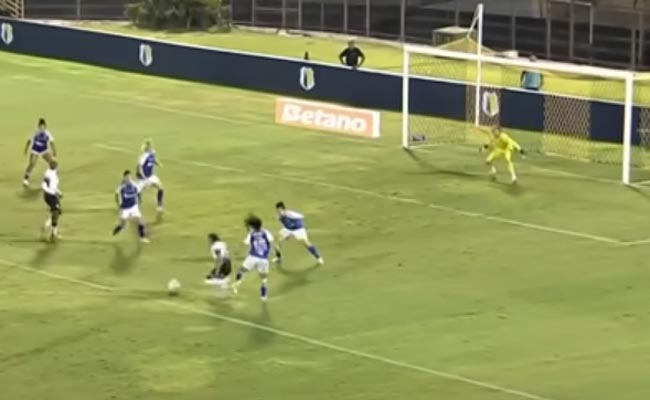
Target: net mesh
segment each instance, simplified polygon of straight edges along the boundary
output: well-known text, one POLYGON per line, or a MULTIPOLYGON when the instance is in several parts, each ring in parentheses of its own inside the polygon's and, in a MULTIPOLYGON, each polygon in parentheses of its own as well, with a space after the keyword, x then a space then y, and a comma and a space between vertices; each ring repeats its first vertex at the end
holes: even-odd
MULTIPOLYGON (((415 112, 409 113, 409 145, 415 147, 431 145, 452 144, 474 145, 485 142, 488 128, 503 123, 505 129, 528 151, 573 160, 585 161, 614 166, 613 171, 619 171, 623 160, 623 147, 625 81, 568 73, 558 73, 544 67, 547 63, 539 61, 535 70, 543 77, 540 104, 543 121, 537 130, 528 130, 509 127, 503 116, 506 113, 519 112, 523 110, 504 110, 503 100, 505 91, 512 92, 521 91, 522 68, 483 62, 481 83, 479 95, 479 127, 474 126, 475 114, 477 66, 476 62, 410 53, 409 75, 414 78, 457 83, 465 86, 463 118, 456 119, 428 116, 415 112), (610 105, 615 109, 610 115, 603 115, 610 105)), ((635 106, 632 124, 633 146, 631 150, 631 165, 634 179, 650 179, 650 74, 635 81, 634 100, 635 106)), ((470 37, 445 45, 445 49, 476 54, 477 44, 470 37)), ((493 54, 492 49, 482 48, 483 54, 493 54)))

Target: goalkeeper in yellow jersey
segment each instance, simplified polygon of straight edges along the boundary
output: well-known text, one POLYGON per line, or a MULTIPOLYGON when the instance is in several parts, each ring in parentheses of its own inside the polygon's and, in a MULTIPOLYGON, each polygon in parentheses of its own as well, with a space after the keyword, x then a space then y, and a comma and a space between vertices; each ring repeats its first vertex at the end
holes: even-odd
POLYGON ((515 184, 517 180, 514 164, 512 160, 513 152, 516 151, 523 155, 524 151, 519 144, 506 133, 502 131, 499 126, 495 126, 492 130, 490 143, 483 146, 483 149, 490 151, 486 159, 486 164, 490 166, 490 172, 495 179, 497 171, 494 165, 494 161, 499 158, 504 157, 509 171, 511 175, 512 183, 515 184))

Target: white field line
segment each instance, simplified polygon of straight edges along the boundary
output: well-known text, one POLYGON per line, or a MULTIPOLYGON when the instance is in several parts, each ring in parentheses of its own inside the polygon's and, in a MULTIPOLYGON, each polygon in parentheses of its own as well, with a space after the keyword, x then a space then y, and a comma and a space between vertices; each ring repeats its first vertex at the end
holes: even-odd
POLYGON ((626 241, 622 243, 621 244, 621 245, 626 247, 635 246, 641 245, 650 244, 650 238, 646 238, 648 239, 644 239, 633 241, 626 241))
MULTIPOLYGON (((199 315, 252 329, 261 331, 281 337, 310 345, 316 347, 391 366, 434 376, 445 380, 458 382, 496 392, 507 394, 514 397, 532 400, 553 400, 546 397, 470 378, 463 376, 400 361, 329 343, 298 334, 237 318, 174 301, 160 299, 152 301, 170 308, 182 310, 191 314, 199 315)), ((104 285, 23 265, 6 260, 0 258, 0 264, 30 272, 50 278, 107 292, 114 293, 123 292, 123 289, 104 285)))
POLYGON ((642 181, 636 182, 635 185, 638 186, 645 186, 650 184, 650 180, 644 180, 642 181))
MULTIPOLYGON (((77 93, 77 96, 103 101, 155 110, 199 119, 203 119, 230 123, 245 126, 258 126, 261 124, 267 124, 273 121, 268 120, 257 120, 236 118, 232 118, 208 114, 166 106, 155 102, 155 99, 147 98, 142 98, 137 101, 130 99, 121 99, 109 96, 102 96, 86 93, 77 93)), ((325 136, 333 139, 386 147, 372 139, 355 138, 350 136, 345 136, 312 130, 304 130, 303 133, 312 135, 325 136)), ((269 126, 286 129, 286 126, 274 125, 269 126)))
MULTIPOLYGON (((357 188, 309 179, 293 176, 278 174, 254 173, 241 169, 216 164, 177 159, 167 159, 178 163, 223 171, 252 174, 267 178, 327 188, 396 202, 417 205, 468 217, 476 218, 522 228, 589 240, 604 243, 618 245, 626 243, 613 238, 558 228, 550 227, 481 213, 454 208, 439 204, 426 202, 415 199, 385 194, 357 188)), ((106 150, 130 154, 136 153, 122 147, 104 144, 96 144, 96 147, 106 150)))
MULTIPOLYGON (((622 182, 618 180, 612 179, 594 177, 571 172, 549 168, 532 165, 528 164, 524 164, 527 168, 556 175, 577 178, 582 179, 588 181, 611 184, 617 184, 622 186, 622 182)), ((433 151, 417 146, 410 149, 416 151, 432 154, 437 154, 439 150, 437 151, 433 151)))

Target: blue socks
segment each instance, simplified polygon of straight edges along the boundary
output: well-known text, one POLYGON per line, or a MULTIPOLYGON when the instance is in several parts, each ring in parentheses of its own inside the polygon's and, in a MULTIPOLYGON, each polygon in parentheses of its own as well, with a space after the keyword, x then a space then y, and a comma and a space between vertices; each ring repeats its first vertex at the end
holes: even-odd
POLYGON ((138 234, 140 238, 144 238, 145 236, 145 226, 142 224, 138 224, 138 234))
POLYGON ((262 299, 262 300, 266 300, 267 296, 268 296, 267 279, 268 278, 263 278, 262 281, 260 289, 260 295, 262 299))
POLYGON ((157 203, 158 207, 162 207, 163 205, 163 201, 164 193, 163 189, 159 189, 157 192, 157 203))
POLYGON ((317 259, 321 258, 320 257, 320 255, 317 249, 314 245, 310 245, 308 248, 308 251, 317 259))
POLYGON ((240 270, 238 273, 237 271, 236 277, 236 281, 240 281, 243 277, 243 274, 240 270))

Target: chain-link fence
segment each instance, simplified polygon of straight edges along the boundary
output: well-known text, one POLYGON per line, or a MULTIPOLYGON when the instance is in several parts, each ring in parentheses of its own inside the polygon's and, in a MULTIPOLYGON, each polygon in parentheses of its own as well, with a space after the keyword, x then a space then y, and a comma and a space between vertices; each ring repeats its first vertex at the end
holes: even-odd
MULTIPOLYGON (((516 49, 523 54, 533 54, 550 59, 635 68, 650 67, 648 36, 650 1, 647 8, 643 0, 483 0, 485 7, 485 45, 498 50, 516 49)), ((320 31, 430 44, 434 41, 438 30, 456 26, 468 26, 479 0, 224 0, 235 24, 291 30, 320 31)), ((25 0, 25 17, 30 18, 69 19, 124 19, 124 6, 131 0, 25 0)))
MULTIPOLYGON (((500 50, 516 49, 525 54, 533 54, 550 59, 564 60, 629 67, 650 66, 650 60, 646 59, 647 26, 650 22, 643 0, 600 1, 570 0, 493 0, 483 2, 485 6, 485 45, 500 50)), ((233 21, 238 24, 283 29, 324 31, 431 44, 436 31, 454 26, 468 26, 479 0, 231 0, 233 21)))
POLYGON ((132 2, 128 0, 24 0, 25 10, 25 17, 33 19, 94 20, 120 20, 125 18, 125 4, 132 2))

